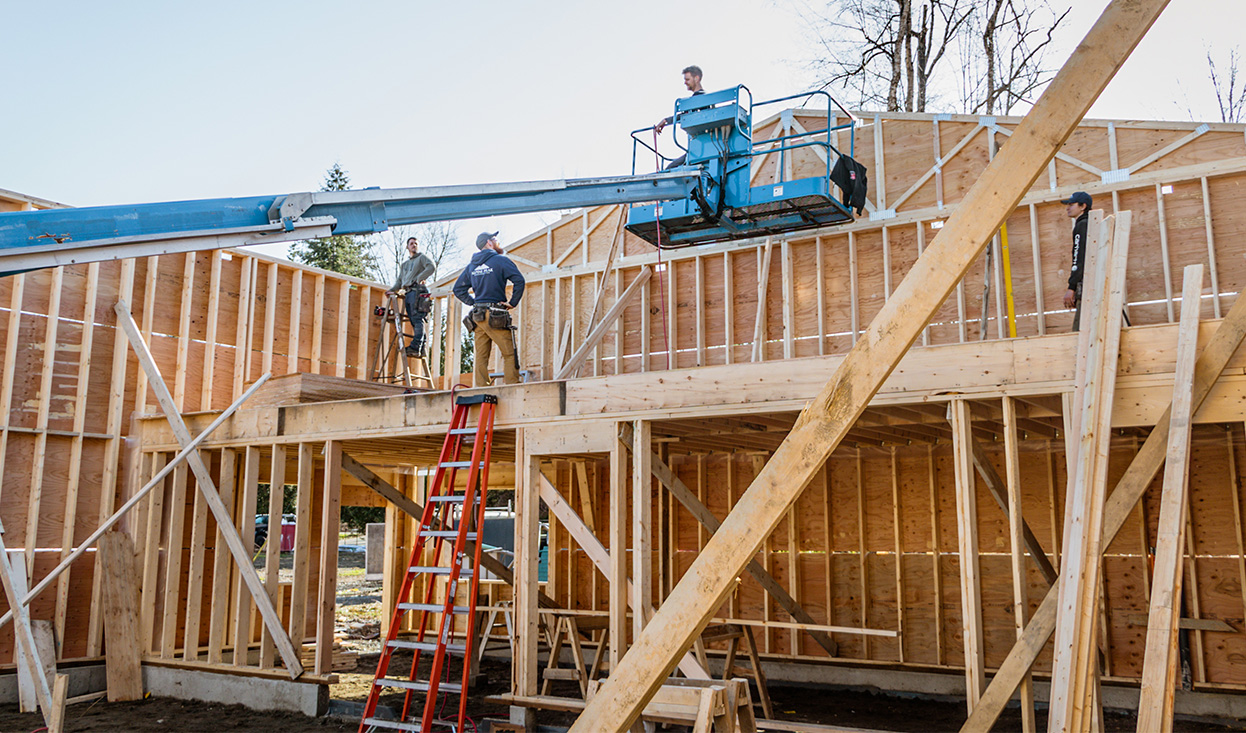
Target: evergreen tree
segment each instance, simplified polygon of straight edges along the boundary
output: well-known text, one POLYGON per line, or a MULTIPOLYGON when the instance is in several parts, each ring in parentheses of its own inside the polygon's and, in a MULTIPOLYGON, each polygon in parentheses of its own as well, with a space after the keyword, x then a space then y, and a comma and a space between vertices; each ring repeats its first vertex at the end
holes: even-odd
MULTIPOLYGON (((348 235, 337 235, 293 243, 288 254, 292 261, 356 277, 368 279, 375 268, 374 257, 370 250, 369 242, 364 238, 348 235)), ((351 189, 348 175, 337 162, 327 172, 321 191, 343 191, 351 189)))

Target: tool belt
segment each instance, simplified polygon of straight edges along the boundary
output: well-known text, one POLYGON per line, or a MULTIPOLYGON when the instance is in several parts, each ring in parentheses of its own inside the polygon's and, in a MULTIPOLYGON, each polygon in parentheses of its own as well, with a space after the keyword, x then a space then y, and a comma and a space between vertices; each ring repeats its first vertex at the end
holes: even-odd
POLYGON ((483 323, 487 321, 489 328, 496 330, 503 330, 512 328, 512 320, 509 310, 491 303, 476 303, 462 321, 469 332, 474 331, 477 323, 483 323))
POLYGON ((433 309, 433 304, 430 292, 428 288, 417 283, 406 290, 406 295, 410 297, 406 301, 409 305, 409 309, 415 316, 425 316, 431 313, 433 309))

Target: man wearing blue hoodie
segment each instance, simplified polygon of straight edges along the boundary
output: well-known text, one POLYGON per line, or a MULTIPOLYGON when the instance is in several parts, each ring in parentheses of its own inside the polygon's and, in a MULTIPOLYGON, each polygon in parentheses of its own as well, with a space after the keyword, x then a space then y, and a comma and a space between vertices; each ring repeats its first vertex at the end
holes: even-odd
POLYGON ((476 245, 479 250, 459 277, 453 288, 453 294, 472 309, 463 322, 474 333, 475 357, 474 382, 475 387, 490 386, 488 364, 493 343, 498 346, 503 364, 505 384, 514 384, 520 382, 518 361, 509 310, 519 305, 525 286, 525 280, 515 264, 504 255, 504 251, 497 239, 498 232, 490 233, 485 232, 477 236, 476 245), (506 298, 506 284, 508 280, 513 286, 510 298, 506 298))

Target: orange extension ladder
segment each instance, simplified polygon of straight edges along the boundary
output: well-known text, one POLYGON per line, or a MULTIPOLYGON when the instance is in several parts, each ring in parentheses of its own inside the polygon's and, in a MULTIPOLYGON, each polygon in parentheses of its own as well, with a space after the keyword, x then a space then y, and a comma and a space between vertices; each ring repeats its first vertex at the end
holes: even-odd
POLYGON ((475 395, 456 398, 449 430, 444 441, 433 482, 417 532, 416 539, 360 725, 360 733, 380 729, 410 731, 463 730, 475 627, 475 600, 478 592, 481 545, 478 532, 483 525, 497 396, 475 395), (375 716, 381 692, 386 688, 406 689, 400 720, 381 719, 375 716), (411 650, 413 657, 410 672, 405 678, 387 676, 392 656, 397 649, 411 650), (399 640, 397 634, 407 613, 417 620, 415 640, 399 640), (450 683, 447 653, 464 659, 461 682, 450 683), (470 576, 469 605, 454 605, 461 576, 470 576), (408 716, 414 692, 424 692, 426 696, 419 722, 408 716), (456 494, 455 478, 459 469, 467 469, 466 490, 456 494), (432 658, 427 677, 420 677, 421 658, 431 651, 432 658), (469 412, 474 405, 480 406, 475 427, 467 426, 469 412), (429 565, 420 565, 428 540, 433 540, 429 565), (426 580, 419 603, 413 596, 419 578, 426 580), (451 694, 459 697, 450 717, 444 717, 451 694), (470 460, 460 460, 464 445, 471 443, 470 460), (463 631, 463 643, 450 643, 457 631, 463 631), (443 551, 448 545, 452 553, 442 565, 443 551), (464 557, 471 551, 470 567, 464 567, 464 557), (430 625, 436 627, 436 636, 431 638, 430 625), (436 589, 443 591, 438 601, 436 589))

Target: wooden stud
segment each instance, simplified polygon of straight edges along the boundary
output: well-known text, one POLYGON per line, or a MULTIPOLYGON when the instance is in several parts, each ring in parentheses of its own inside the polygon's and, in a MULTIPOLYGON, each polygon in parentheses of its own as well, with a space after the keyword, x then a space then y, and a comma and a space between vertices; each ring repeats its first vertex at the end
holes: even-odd
MULTIPOLYGON (((245 329, 240 326, 236 338, 232 398, 236 399, 243 391, 245 383, 252 379, 253 367, 253 353, 255 342, 256 314, 259 288, 258 271, 258 259, 249 256, 242 261, 240 270, 240 311, 245 309, 246 315, 245 329)), ((264 369, 263 373, 271 373, 264 369)))
POLYGON ((186 402, 186 379, 188 372, 188 361, 195 275, 197 271, 197 252, 192 251, 184 255, 181 297, 179 312, 178 341, 174 379, 173 398, 180 411, 189 411, 186 402))
POLYGON ((850 293, 850 326, 852 337, 852 343, 855 347, 860 335, 858 273, 858 263, 855 232, 850 230, 848 234, 849 258, 850 293))
POLYGON ((934 589, 935 604, 934 608, 936 632, 936 660, 939 665, 946 664, 944 643, 943 588, 940 521, 939 512, 938 485, 932 445, 927 445, 927 469, 931 514, 931 540, 932 574, 934 589))
MULTIPOLYGON (((338 288, 337 325, 335 363, 336 362, 335 374, 339 377, 346 378, 349 316, 349 300, 351 285, 348 281, 338 281, 338 288)), ((367 320, 362 320, 361 325, 366 329, 367 320)))
MULTIPOLYGON (((47 452, 48 427, 52 394, 54 369, 57 347, 61 297, 63 286, 64 267, 59 267, 52 270, 49 284, 48 311, 45 327, 37 405, 35 445, 30 465, 40 467, 44 466, 47 452)), ((34 578, 35 551, 38 546, 39 519, 41 515, 42 495, 45 471, 34 469, 31 473, 30 490, 27 502, 26 529, 26 569, 28 578, 34 578)))
MULTIPOLYGON (((232 598, 231 572, 228 553, 224 551, 225 541, 223 523, 217 521, 213 554, 211 609, 209 627, 208 664, 219 664, 223 663, 223 650, 228 634, 227 627, 232 598)), ((220 452, 219 489, 221 500, 227 508, 236 506, 234 500, 237 483, 237 451, 227 448, 220 452)))
MULTIPOLYGON (((266 271, 267 275, 267 283, 265 309, 264 336, 264 341, 262 361, 262 370, 266 373, 271 373, 275 346, 276 310, 278 295, 278 284, 279 266, 275 263, 268 263, 266 271)), ((361 319, 361 323, 366 323, 365 319, 361 319)), ((361 359, 361 363, 367 362, 361 359)))
POLYGON ((322 369, 323 353, 322 355, 324 325, 325 277, 324 273, 317 273, 314 278, 313 301, 313 312, 311 354, 309 373, 320 374, 322 369))
POLYGON ((190 554, 190 562, 187 574, 187 597, 185 627, 183 646, 183 660, 189 662, 199 662, 200 650, 199 644, 202 609, 206 541, 207 533, 207 506, 203 496, 196 494, 193 504, 194 508, 191 525, 190 554))
MULTIPOLYGON (((818 333, 818 356, 826 355, 826 335, 827 329, 825 317, 826 308, 825 293, 826 289, 824 265, 825 259, 823 248, 823 239, 818 235, 815 239, 816 312, 818 333)), ((920 225, 918 229, 920 234, 920 225)))
POLYGON ((306 636, 306 609, 309 583, 312 504, 312 495, 315 490, 314 481, 314 457, 315 443, 299 443, 298 448, 296 522, 291 601, 288 627, 290 639, 300 653, 306 636))
POLYGON ((694 259, 695 275, 695 281, 696 351, 697 355, 696 366, 707 366, 706 312, 708 305, 706 299, 705 274, 705 263, 703 257, 698 256, 694 259))
MULTIPOLYGON (((1020 460, 1019 461, 1016 406, 1013 398, 1004 395, 1002 402, 1004 426, 1005 473, 1007 478, 1010 555, 1013 586, 1013 599, 1016 634, 1018 639, 1022 636, 1028 615, 1028 585, 1023 554, 1023 527, 1020 460)), ((1023 733, 1031 733, 1036 730, 1033 687, 1030 676, 1026 675, 1021 684, 1021 713, 1023 733)))
POLYGON ((12 421, 13 385, 16 371, 18 342, 19 342, 21 316, 25 283, 25 273, 11 276, 11 288, 8 323, 5 349, 3 359, 3 373, 0 377, 0 414, 4 427, 0 435, 0 474, 1 476, 7 451, 8 428, 12 421))
POLYGON ((1222 317, 1221 312, 1220 292, 1211 209, 1209 186, 1207 176, 1200 177, 1202 192, 1203 216, 1207 246, 1208 262, 1208 270, 1211 286, 1213 309, 1214 317, 1218 319, 1222 317))
MULTIPOLYGON (((257 511, 257 500, 259 477, 260 450, 258 446, 246 446, 243 456, 243 476, 237 496, 237 508, 234 516, 239 537, 248 558, 254 553, 255 518, 257 511)), ((261 602, 267 599, 261 583, 250 583, 248 575, 240 573, 234 587, 235 611, 233 643, 234 651, 232 662, 234 666, 249 666, 248 653, 252 636, 251 626, 253 593, 258 596, 255 600, 261 602)), ((322 569, 322 575, 328 573, 329 569, 322 569)), ((255 569, 250 568, 253 575, 255 569)))
POLYGON ((759 276, 757 290, 757 309, 754 324, 754 331, 752 349, 752 362, 759 362, 765 360, 767 332, 766 327, 766 312, 767 292, 773 244, 773 238, 768 237, 763 248, 758 250, 759 254, 759 276))
POLYGON ((627 455, 621 444, 616 441, 612 446, 610 454, 609 519, 609 562, 610 568, 609 603, 610 665, 612 671, 617 669, 628 648, 628 624, 626 611, 628 601, 627 584, 619 581, 627 577, 627 497, 627 455))
MULTIPOLYGON (((141 332, 146 343, 151 343, 155 312, 156 308, 155 301, 160 257, 150 257, 146 259, 147 268, 144 287, 144 303, 142 319, 141 332)), ((147 374, 139 368, 136 375, 136 402, 135 413, 144 415, 147 402, 148 391, 147 374)))
MULTIPOLYGON (((372 301, 373 292, 370 287, 359 285, 357 289, 358 293, 358 313, 356 321, 358 327, 356 348, 354 378, 362 380, 368 379, 368 357, 371 345, 372 301)), ((440 320, 439 312, 436 308, 437 300, 433 299, 434 309, 430 323, 426 326, 428 343, 435 351, 439 333, 440 320)), ((436 373, 435 355, 430 362, 430 377, 436 373)))
POLYGON ((99 544, 99 567, 103 573, 101 598, 107 654, 106 661, 107 697, 110 702, 137 700, 143 698, 143 686, 141 672, 141 656, 142 646, 139 636, 139 598, 134 546, 125 532, 114 530, 103 534, 99 544))
POLYGON ((647 421, 637 419, 634 423, 633 434, 634 446, 632 468, 632 570, 633 592, 631 606, 634 610, 632 626, 635 638, 640 636, 645 624, 645 614, 640 611, 653 605, 652 588, 652 508, 651 487, 652 483, 651 438, 651 424, 647 421))
POLYGON ((781 275, 783 291, 782 313, 783 321, 783 351, 784 359, 792 359, 795 355, 795 325, 796 321, 795 308, 795 277, 793 258, 790 244, 786 238, 782 240, 780 252, 781 262, 781 275))
POLYGON ((324 445, 324 480, 322 500, 320 579, 315 664, 315 674, 328 675, 332 670, 332 654, 334 642, 334 620, 336 607, 339 530, 341 511, 341 495, 342 453, 340 441, 327 441, 324 445))
MULTIPOLYGON (((861 451, 858 445, 854 453, 856 496, 858 548, 858 568, 860 607, 859 626, 869 627, 869 590, 868 555, 866 527, 865 497, 861 451)), ((866 637, 862 639, 864 658, 872 658, 870 640, 866 637)))
POLYGON ((901 506, 899 483, 899 475, 895 448, 893 445, 890 449, 890 467, 892 490, 893 529, 896 603, 896 621, 898 662, 905 663, 904 642, 906 637, 904 609, 906 605, 903 581, 903 561, 904 553, 902 541, 901 506))
POLYGON ((967 702, 970 714, 980 700, 985 684, 985 663, 983 641, 981 580, 979 567, 976 480, 972 465, 972 451, 970 445, 972 438, 969 406, 965 400, 955 399, 949 403, 949 415, 953 430, 953 445, 955 476, 961 599, 967 702))
MULTIPOLYGON (((925 226, 924 222, 918 221, 916 224, 916 231, 917 253, 920 259, 926 247, 925 226)), ((928 323, 922 330, 921 337, 923 346, 928 346, 931 344, 930 333, 930 327, 928 323)))
MULTIPOLYGON (((265 554, 265 590, 274 608, 278 608, 281 599, 280 584, 280 558, 281 554, 285 479, 287 453, 286 446, 282 444, 274 444, 271 449, 271 458, 269 479, 268 533, 265 554)), ((262 633, 260 652, 260 668, 270 668, 274 666, 276 649, 270 632, 265 626, 262 633)))
POLYGON ((731 261, 732 255, 730 251, 725 251, 723 255, 723 300, 724 318, 725 352, 724 364, 734 364, 735 332, 735 307, 733 270, 731 261))
POLYGON ((213 389, 218 323, 220 308, 222 254, 221 250, 213 250, 210 254, 210 266, 204 349, 203 360, 201 398, 198 405, 200 410, 213 410, 213 389))
MULTIPOLYGON (((164 500, 169 480, 167 479, 150 493, 148 504, 144 551, 141 608, 142 614, 140 632, 143 654, 151 654, 155 648, 155 611, 158 588, 158 570, 159 548, 161 543, 164 500)), ((163 468, 167 458, 164 454, 158 453, 153 456, 151 469, 154 475, 163 468)))
POLYGON ((287 373, 293 374, 301 371, 299 366, 300 356, 300 337, 302 329, 301 310, 302 284, 303 270, 299 268, 294 268, 291 283, 291 296, 290 315, 288 322, 287 373))
POLYGON ((1032 252, 1034 290, 1037 321, 1037 335, 1046 335, 1046 317, 1042 276, 1041 250, 1036 205, 1030 204, 1028 208, 1030 223, 1030 233, 1032 252))
POLYGON ((538 550, 537 543, 540 503, 540 459, 528 451, 525 430, 516 431, 516 452, 518 467, 516 474, 515 559, 515 634, 514 693, 521 695, 536 695, 538 688, 538 609, 537 596, 538 550))
POLYGON ((1175 322, 1175 318, 1172 281, 1167 226, 1167 220, 1164 202, 1163 184, 1156 182, 1155 186, 1156 204, 1161 258, 1163 274, 1163 280, 1165 291, 1165 300, 1167 319, 1169 323, 1175 322))
POLYGON ((185 545, 186 485, 188 476, 186 464, 180 464, 173 473, 168 502, 169 522, 166 537, 166 553, 163 612, 159 656, 166 659, 173 658, 176 650, 179 612, 182 606, 181 601, 182 562, 185 545))
POLYGON ((1188 514, 1189 461, 1192 420, 1192 388, 1197 344, 1203 265, 1198 264, 1185 267, 1173 395, 1157 536, 1154 570, 1138 716, 1138 731, 1168 731, 1172 730, 1174 692, 1179 661, 1177 647, 1182 585, 1182 558, 1188 514))

